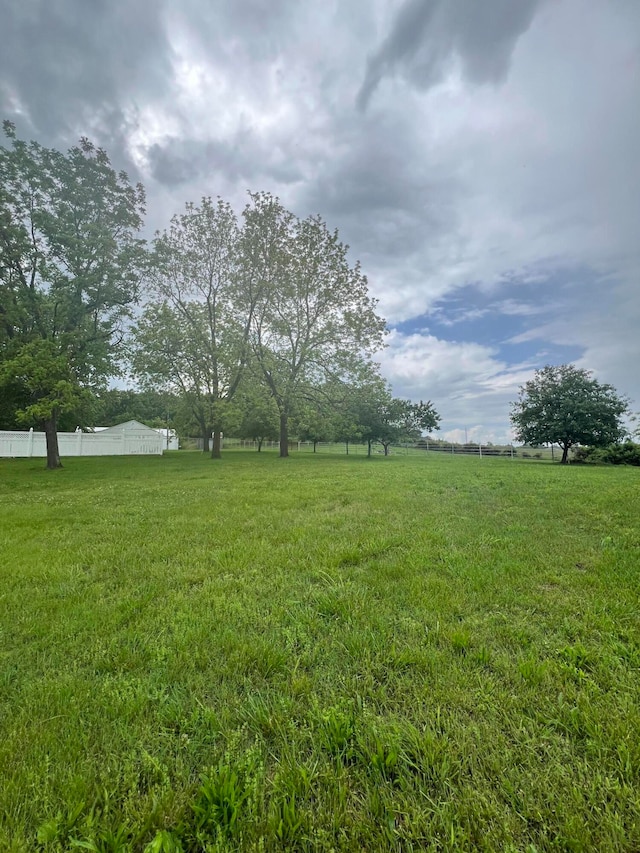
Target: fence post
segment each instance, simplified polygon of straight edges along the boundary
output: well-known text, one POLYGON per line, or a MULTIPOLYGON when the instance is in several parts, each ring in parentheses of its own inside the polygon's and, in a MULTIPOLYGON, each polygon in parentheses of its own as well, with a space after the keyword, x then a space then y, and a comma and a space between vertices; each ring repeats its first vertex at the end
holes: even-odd
POLYGON ((28 448, 28 457, 31 458, 33 453, 34 430, 32 426, 29 431, 28 448))
POLYGON ((513 445, 511 445, 511 458, 513 459, 514 454, 513 449, 513 445))
POLYGON ((76 455, 78 456, 82 456, 82 435, 83 435, 82 431, 79 427, 76 432, 77 432, 77 436, 76 455))
POLYGON ((482 457, 482 446, 480 442, 479 447, 479 455, 481 459, 482 457))

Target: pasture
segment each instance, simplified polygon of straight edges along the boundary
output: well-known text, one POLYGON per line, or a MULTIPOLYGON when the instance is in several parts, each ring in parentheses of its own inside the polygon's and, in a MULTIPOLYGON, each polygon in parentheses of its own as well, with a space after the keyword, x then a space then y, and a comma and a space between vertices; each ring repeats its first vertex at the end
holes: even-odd
POLYGON ((548 463, 441 455, 374 457, 300 454, 281 461, 272 453, 230 452, 219 462, 185 451, 160 458, 67 459, 59 472, 44 472, 41 460, 0 461, 0 849, 10 851, 139 851, 360 850, 632 851, 640 849, 640 483, 638 470, 555 466, 548 463))

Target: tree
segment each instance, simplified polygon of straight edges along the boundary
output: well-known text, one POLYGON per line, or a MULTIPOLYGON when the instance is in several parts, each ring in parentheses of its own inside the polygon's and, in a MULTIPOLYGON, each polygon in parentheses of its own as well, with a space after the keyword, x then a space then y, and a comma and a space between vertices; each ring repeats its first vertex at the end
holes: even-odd
POLYGON ((34 422, 44 422, 47 444, 47 467, 53 469, 61 466, 57 449, 57 430, 52 437, 50 431, 55 425, 58 416, 75 409, 91 396, 88 391, 79 387, 65 355, 60 353, 54 342, 49 340, 34 340, 21 347, 13 358, 0 364, 0 386, 6 381, 16 384, 25 390, 29 400, 16 412, 16 421, 21 424, 28 424, 34 422))
POLYGON ((338 438, 347 444, 351 441, 364 441, 367 445, 367 456, 371 455, 372 445, 377 442, 383 445, 385 457, 389 452, 389 448, 392 444, 407 441, 416 441, 427 431, 438 429, 440 417, 430 402, 413 403, 409 400, 394 398, 388 383, 373 370, 361 374, 358 382, 345 387, 342 401, 336 401, 335 406, 338 438))
POLYGON ((385 387, 374 396, 365 399, 360 411, 360 416, 362 433, 368 444, 368 454, 370 455, 372 442, 377 441, 384 447, 384 456, 388 455, 390 445, 409 441, 417 441, 425 431, 438 429, 440 418, 430 402, 414 404, 409 400, 392 397, 389 388, 385 387))
POLYGON ((336 430, 336 424, 335 411, 322 401, 318 401, 311 404, 305 404, 300 407, 294 417, 294 428, 299 440, 313 443, 313 452, 316 453, 318 442, 333 440, 336 430))
POLYGON ((416 442, 426 433, 439 429, 440 417, 430 401, 425 402, 413 403, 409 400, 394 398, 383 412, 383 422, 385 426, 386 436, 379 439, 384 447, 387 456, 389 443, 416 442))
POLYGON ((406 412, 404 428, 404 440, 408 441, 417 442, 421 440, 424 436, 438 430, 441 419, 430 400, 425 402, 421 400, 417 403, 410 403, 406 412))
POLYGON ((84 138, 66 154, 17 139, 12 123, 3 123, 9 147, 0 147, 0 382, 9 385, 14 398, 22 401, 16 415, 24 421, 35 418, 43 423, 47 440, 47 468, 61 467, 57 438, 58 417, 80 400, 83 389, 99 386, 109 376, 117 373, 117 348, 122 339, 124 323, 136 298, 146 254, 137 233, 141 227, 145 196, 141 185, 131 186, 125 173, 113 170, 106 152, 84 138))
POLYGON ((231 206, 219 199, 215 204, 210 198, 203 198, 199 207, 189 203, 184 214, 172 218, 169 230, 157 236, 154 246, 151 282, 157 299, 148 306, 136 327, 134 368, 150 387, 164 388, 184 396, 202 433, 206 453, 211 432, 214 436, 212 458, 221 456, 221 433, 225 428, 225 415, 239 387, 247 361, 250 320, 253 308, 252 300, 242 291, 242 271, 240 265, 238 224, 231 206))
POLYGON ((243 253, 245 298, 250 300, 251 314, 250 343, 254 360, 277 405, 280 424, 280 456, 287 457, 289 421, 302 389, 317 387, 324 381, 338 377, 345 380, 359 370, 382 344, 386 324, 375 312, 375 301, 368 295, 367 281, 358 264, 352 267, 347 258, 348 247, 341 243, 336 232, 330 232, 320 217, 314 216, 301 220, 283 208, 278 199, 267 193, 252 194, 244 213, 243 253))
POLYGON ((562 464, 567 463, 569 449, 575 445, 605 446, 621 439, 625 431, 620 420, 628 410, 628 401, 619 395, 611 385, 598 383, 593 377, 592 372, 570 365, 548 366, 536 371, 534 378, 521 387, 518 401, 512 405, 511 418, 517 440, 525 444, 536 445, 547 443, 558 444, 562 449, 562 464))
POLYGON ((206 327, 205 307, 193 302, 187 320, 184 315, 162 302, 148 305, 133 329, 132 368, 144 387, 162 393, 178 396, 189 412, 203 441, 204 452, 209 453, 209 441, 213 428, 216 396, 211 385, 211 376, 207 369, 207 362, 202 353, 199 335, 194 334, 194 327, 199 318, 206 327))
POLYGON ((266 387, 258 381, 244 385, 236 401, 241 413, 241 418, 237 433, 240 438, 247 439, 257 442, 257 449, 260 453, 264 440, 277 440, 279 433, 279 419, 277 407, 273 398, 266 387))

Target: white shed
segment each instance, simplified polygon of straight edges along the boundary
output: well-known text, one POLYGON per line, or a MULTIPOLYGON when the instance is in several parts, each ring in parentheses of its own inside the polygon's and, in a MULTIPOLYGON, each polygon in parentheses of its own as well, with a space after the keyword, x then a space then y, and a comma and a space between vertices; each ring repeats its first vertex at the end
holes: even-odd
POLYGON ((164 448, 162 437, 156 430, 136 420, 131 420, 109 427, 95 427, 94 432, 101 440, 110 439, 122 441, 122 448, 121 453, 125 455, 132 454, 161 454, 164 448))

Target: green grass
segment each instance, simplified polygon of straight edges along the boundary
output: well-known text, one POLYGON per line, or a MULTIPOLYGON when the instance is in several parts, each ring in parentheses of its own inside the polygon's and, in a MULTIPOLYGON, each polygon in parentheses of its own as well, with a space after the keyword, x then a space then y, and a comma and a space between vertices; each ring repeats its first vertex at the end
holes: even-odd
POLYGON ((362 850, 633 851, 640 849, 640 483, 637 470, 553 466, 547 463, 443 456, 374 458, 304 454, 280 461, 271 453, 230 452, 219 463, 188 452, 157 458, 68 459, 62 472, 42 471, 43 460, 0 461, 0 851, 123 851, 362 850))

